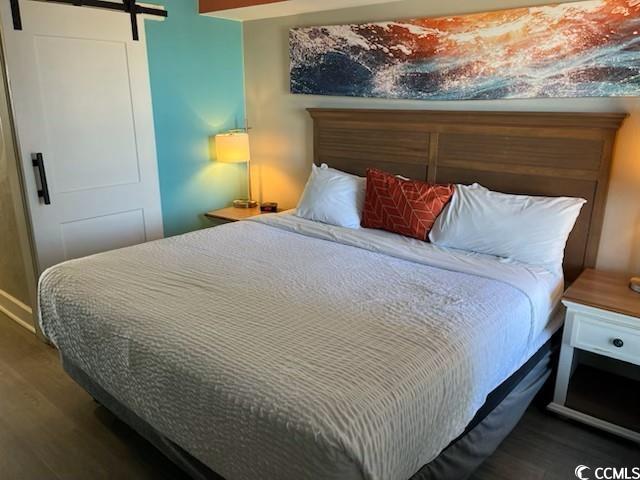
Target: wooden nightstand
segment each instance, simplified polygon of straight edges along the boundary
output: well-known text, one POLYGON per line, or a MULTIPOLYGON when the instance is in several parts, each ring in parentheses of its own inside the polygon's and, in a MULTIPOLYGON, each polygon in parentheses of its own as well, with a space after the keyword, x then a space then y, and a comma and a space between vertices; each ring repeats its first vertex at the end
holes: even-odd
POLYGON ((211 219, 222 220, 228 222, 233 222, 242 220, 257 216, 262 214, 259 207, 253 208, 243 208, 230 207, 212 211, 205 213, 205 216, 211 219))
POLYGON ((591 270, 586 270, 565 293, 562 301, 567 309, 558 371, 553 402, 547 407, 553 412, 640 443, 640 424, 636 404, 629 413, 627 404, 635 404, 640 390, 640 383, 636 381, 640 376, 640 301, 640 295, 630 290, 628 286, 628 277, 591 270), (636 380, 618 377, 628 384, 622 389, 608 386, 608 377, 618 378, 616 374, 593 370, 597 375, 583 375, 582 393, 593 390, 593 396, 583 403, 588 408, 580 408, 580 396, 571 397, 572 382, 580 354, 593 359, 595 355, 607 358, 595 358, 633 372, 636 380), (612 394, 613 399, 608 411, 598 403, 604 404, 608 394, 612 394), (620 419, 628 412, 630 421, 620 419))

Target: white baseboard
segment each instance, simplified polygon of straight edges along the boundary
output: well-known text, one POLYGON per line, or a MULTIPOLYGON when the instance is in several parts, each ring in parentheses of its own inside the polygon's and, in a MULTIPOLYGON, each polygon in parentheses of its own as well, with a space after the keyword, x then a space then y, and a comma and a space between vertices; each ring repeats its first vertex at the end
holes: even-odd
POLYGON ((32 313, 32 309, 28 306, 3 290, 0 290, 0 312, 2 312, 21 326, 33 333, 35 333, 35 329, 33 325, 32 313))
POLYGON ((640 443, 640 433, 612 423, 603 420, 556 403, 552 402, 547 407, 547 409, 564 417, 569 418, 622 437, 637 443, 640 443))

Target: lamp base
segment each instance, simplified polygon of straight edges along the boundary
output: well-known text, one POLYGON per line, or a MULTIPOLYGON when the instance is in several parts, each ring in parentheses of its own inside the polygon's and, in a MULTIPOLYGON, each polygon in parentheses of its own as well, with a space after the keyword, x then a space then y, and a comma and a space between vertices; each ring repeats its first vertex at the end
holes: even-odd
POLYGON ((238 199, 233 201, 233 206, 236 208, 255 208, 258 206, 258 202, 256 200, 244 199, 238 199))
POLYGON ((630 280, 630 284, 629 285, 632 291, 633 290, 635 292, 640 294, 640 277, 635 277, 630 280))

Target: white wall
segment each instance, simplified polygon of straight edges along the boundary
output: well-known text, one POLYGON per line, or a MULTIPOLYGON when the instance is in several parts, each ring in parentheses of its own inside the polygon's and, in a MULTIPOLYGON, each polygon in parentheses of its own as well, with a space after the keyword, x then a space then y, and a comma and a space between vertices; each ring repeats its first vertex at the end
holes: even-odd
POLYGON ((640 98, 614 99, 560 99, 442 102, 387 100, 291 95, 289 89, 288 29, 295 26, 367 22, 476 12, 508 8, 553 3, 548 0, 451 0, 444 2, 433 0, 406 0, 401 2, 272 19, 246 22, 244 30, 247 115, 252 129, 252 158, 254 162, 254 183, 259 189, 262 201, 277 201, 284 207, 294 207, 302 190, 312 162, 312 138, 311 121, 305 110, 309 107, 448 109, 457 110, 570 111, 627 112, 631 114, 620 132, 615 152, 612 177, 597 267, 615 271, 640 273, 640 98))

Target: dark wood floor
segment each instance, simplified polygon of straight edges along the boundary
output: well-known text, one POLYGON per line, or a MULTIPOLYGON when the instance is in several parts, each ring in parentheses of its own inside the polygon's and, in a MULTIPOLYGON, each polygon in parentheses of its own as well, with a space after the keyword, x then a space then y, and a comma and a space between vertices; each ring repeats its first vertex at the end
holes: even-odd
MULTIPOLYGON (((184 479, 183 475, 156 450, 97 404, 61 370, 55 350, 41 343, 31 334, 0 314, 0 476, 3 480, 86 479, 184 479)), ((495 453, 474 475, 474 480, 563 480, 575 478, 573 472, 577 465, 640 465, 640 450, 638 446, 556 418, 532 406, 521 422, 495 453)))

